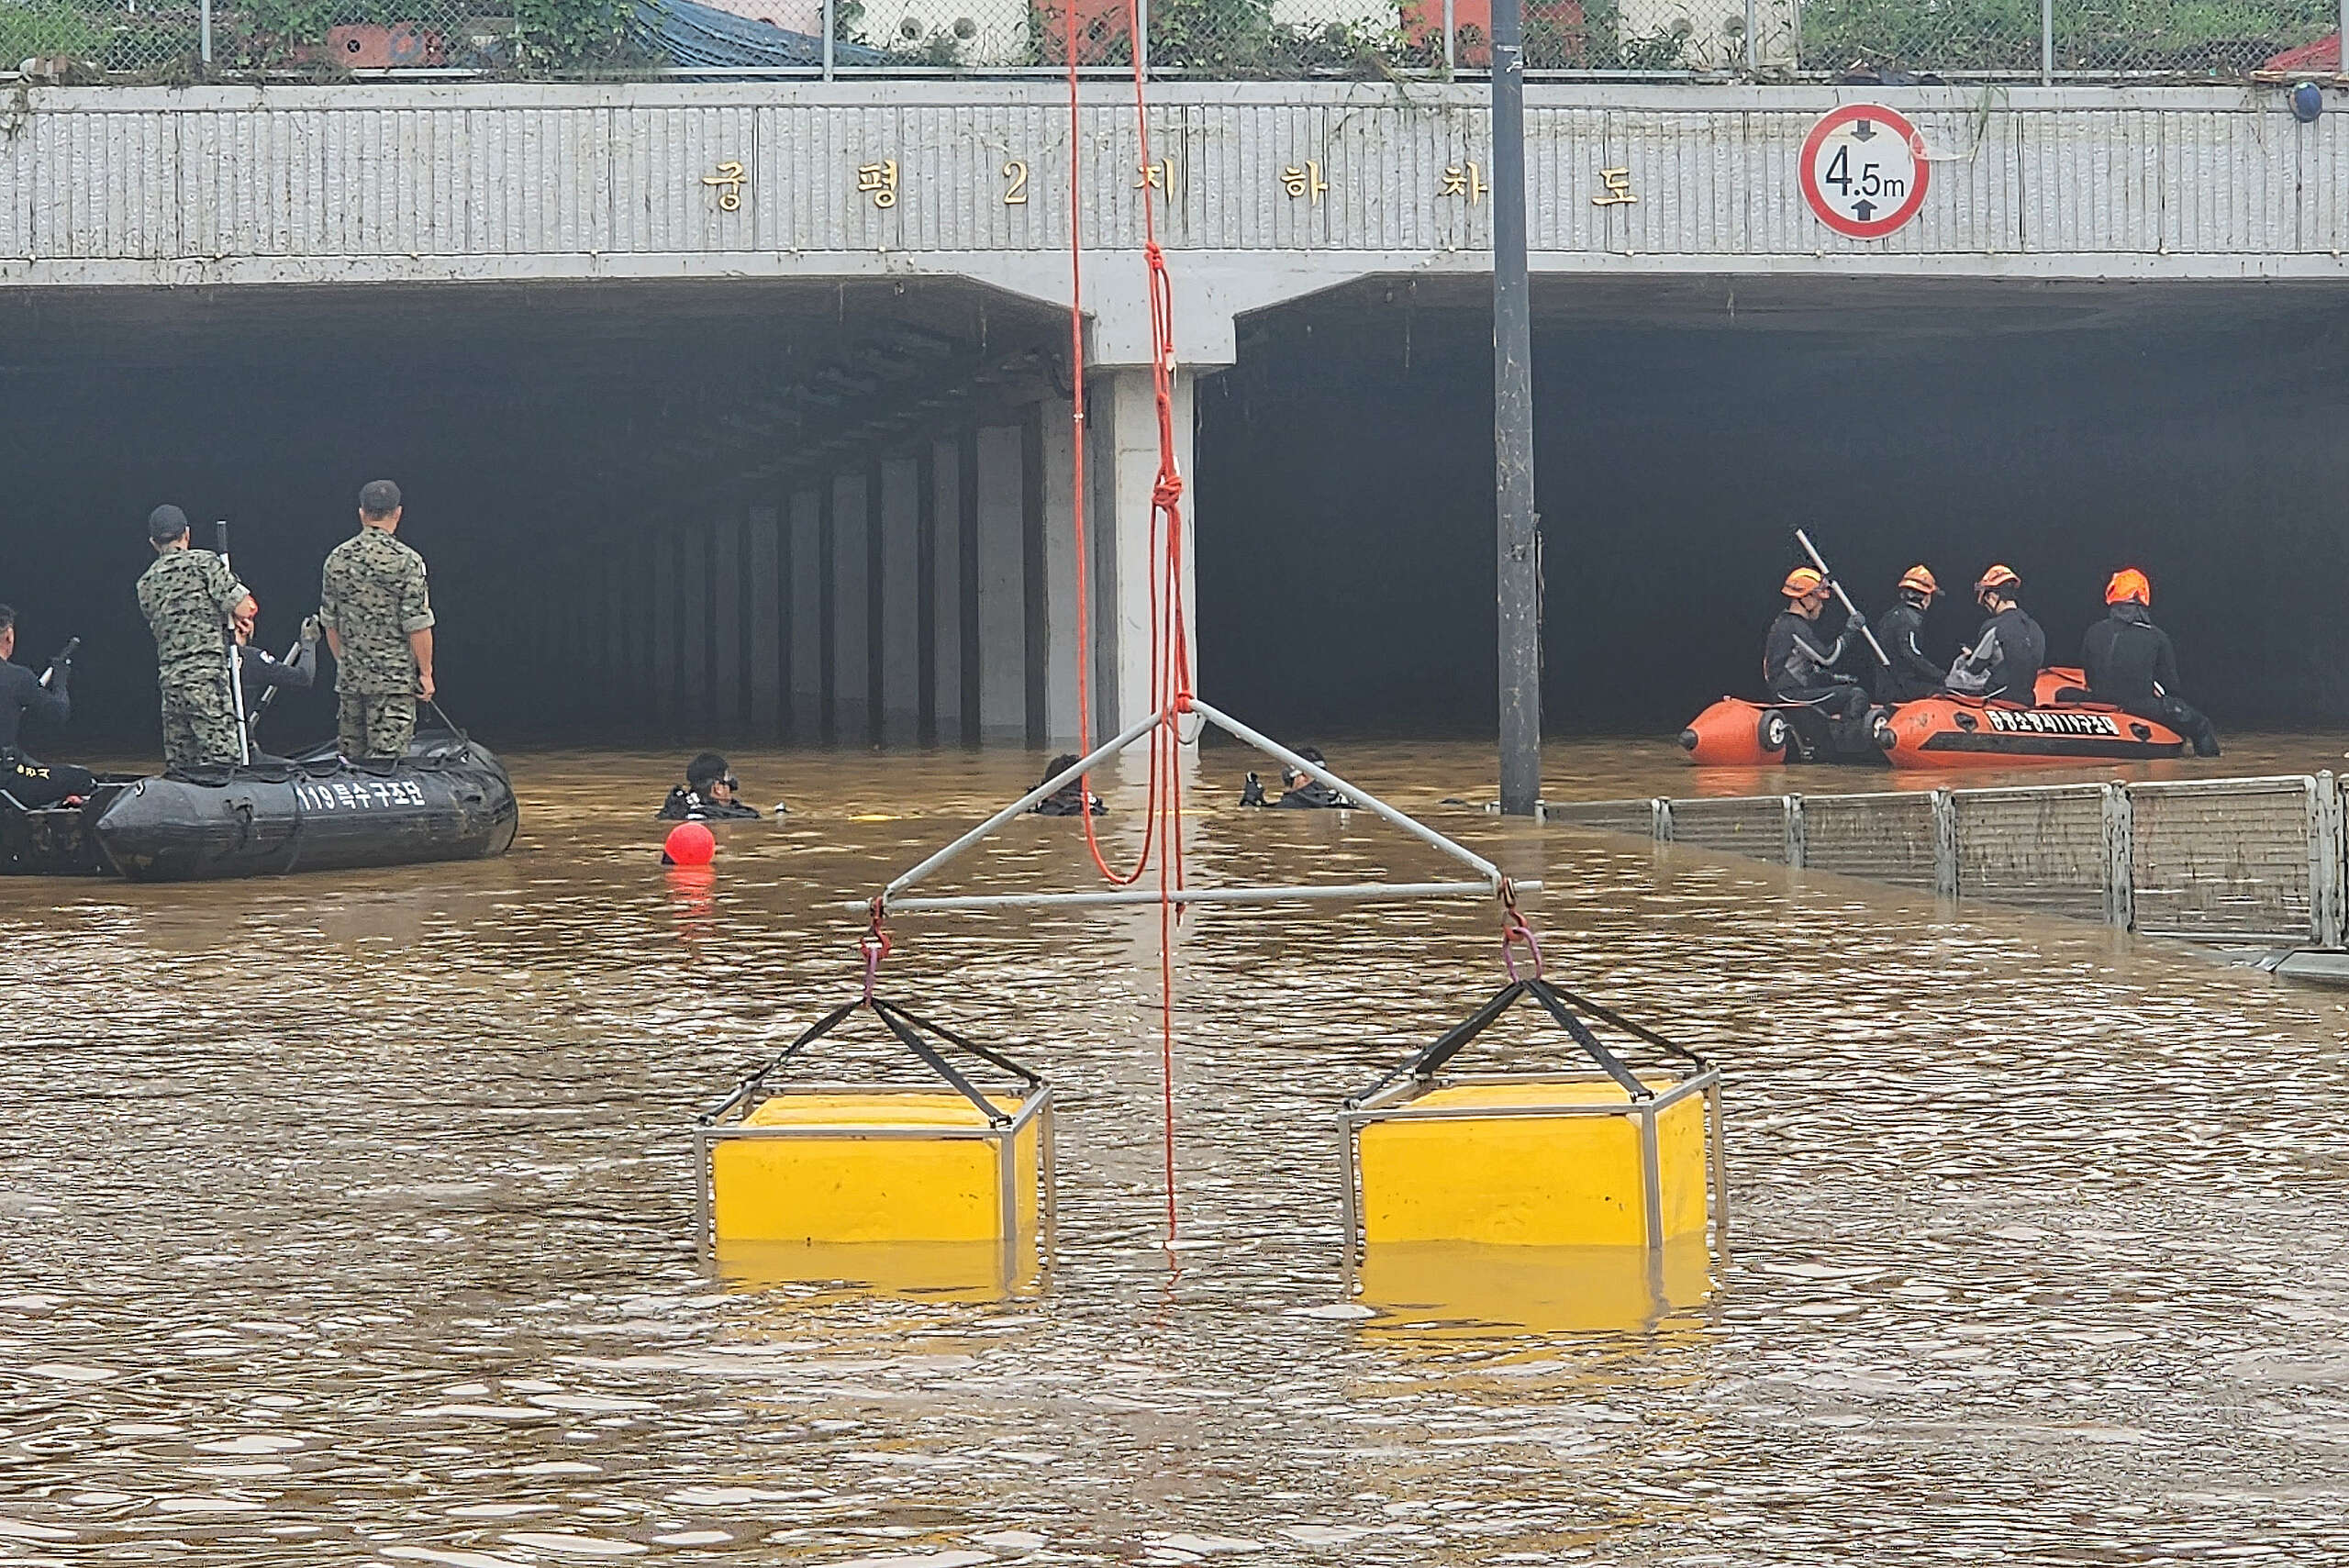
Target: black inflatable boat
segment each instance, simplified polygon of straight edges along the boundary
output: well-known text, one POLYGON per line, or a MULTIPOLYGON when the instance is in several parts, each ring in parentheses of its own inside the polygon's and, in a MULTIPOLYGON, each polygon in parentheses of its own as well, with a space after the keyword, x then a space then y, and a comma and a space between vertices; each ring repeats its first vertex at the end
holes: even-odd
POLYGON ((203 880, 483 858, 502 854, 513 842, 519 815, 504 765, 486 749, 458 735, 419 737, 404 759, 391 763, 348 763, 325 751, 217 773, 106 778, 83 806, 28 809, 0 791, 0 873, 40 875, 118 875, 137 881, 203 880))

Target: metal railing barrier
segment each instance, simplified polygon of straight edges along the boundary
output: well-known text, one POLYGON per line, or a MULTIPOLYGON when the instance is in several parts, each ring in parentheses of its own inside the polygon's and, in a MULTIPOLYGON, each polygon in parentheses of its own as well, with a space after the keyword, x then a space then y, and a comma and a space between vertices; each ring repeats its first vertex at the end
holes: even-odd
POLYGON ((2349 810, 2334 774, 2123 784, 2120 782, 1831 795, 1637 799, 1542 806, 1542 819, 1553 825, 1634 835, 1792 867, 1836 872, 1955 898, 1974 898, 2110 924, 2144 934, 2211 941, 2341 947, 2349 934, 2349 810))

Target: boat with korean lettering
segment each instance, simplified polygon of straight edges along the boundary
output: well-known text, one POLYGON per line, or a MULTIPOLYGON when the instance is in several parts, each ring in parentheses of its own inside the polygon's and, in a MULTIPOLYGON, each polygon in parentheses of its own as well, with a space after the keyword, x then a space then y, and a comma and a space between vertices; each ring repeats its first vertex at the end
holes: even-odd
POLYGON ((2040 672, 2034 703, 2028 707, 1946 694, 1903 704, 1890 711, 1879 731, 1879 742, 1895 768, 1958 770, 2050 763, 2137 762, 2178 758, 2189 750, 2187 738, 2159 720, 2092 700, 2079 669, 2057 667, 2040 672))
POLYGON ((485 858, 504 853, 516 835, 519 812, 507 772, 492 751, 460 734, 419 736, 404 758, 386 763, 345 762, 328 747, 303 756, 213 773, 104 778, 81 805, 30 810, 0 795, 0 870, 20 874, 117 875, 139 882, 206 880, 485 858))
POLYGON ((1801 704, 1760 703, 1726 696, 1692 719, 1678 739, 1693 762, 1702 766, 1761 767, 1809 762, 1884 763, 1905 769, 1965 770, 2048 763, 2152 761, 2179 757, 2188 749, 2186 738, 2160 721, 2093 700, 2079 669, 2060 667, 2041 671, 2032 706, 1945 694, 1867 712, 1863 721, 1832 724, 1801 704))

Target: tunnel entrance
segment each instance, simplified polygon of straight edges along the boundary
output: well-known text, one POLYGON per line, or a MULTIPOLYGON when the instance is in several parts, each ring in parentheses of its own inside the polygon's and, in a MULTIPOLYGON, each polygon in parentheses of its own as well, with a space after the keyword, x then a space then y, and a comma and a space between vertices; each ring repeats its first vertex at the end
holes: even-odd
MULTIPOLYGON (((132 586, 150 558, 142 519, 161 501, 183 506, 208 545, 212 518, 230 520, 236 567, 261 600, 262 640, 282 651, 316 600, 323 554, 353 528, 358 485, 391 476, 407 496, 402 534, 430 563, 443 700, 456 720, 495 740, 601 743, 707 733, 814 741, 861 731, 863 674, 790 619, 863 627, 865 592, 863 491, 833 493, 832 476, 920 449, 953 528, 962 456, 994 465, 1066 373, 1066 317, 985 289, 952 282, 764 282, 12 290, 0 295, 0 376, 11 411, 0 441, 8 484, 0 506, 1 597, 19 612, 19 662, 39 667, 68 636, 82 636, 70 731, 27 738, 41 752, 152 756, 157 729, 152 648, 132 586), (792 501, 816 493, 802 549, 794 560, 792 501)), ((332 733, 332 695, 323 689, 283 702, 263 739, 284 748, 332 733)), ((952 614, 969 583, 950 551, 941 607, 917 638, 961 637, 952 614)), ((957 730, 967 696, 947 658, 948 689, 923 693, 939 727, 957 730)))
MULTIPOLYGON (((2314 284, 2183 285, 1552 276, 1536 279, 1537 475, 1546 562, 1544 717, 1551 732, 1668 734, 1712 697, 1757 688, 1759 651, 1798 526, 1808 527, 1869 609, 1882 611, 1903 568, 1926 561, 1951 593, 1931 616, 1928 649, 1946 658, 1979 621, 1965 587, 1992 561, 2014 565, 2058 659, 2073 660, 2111 571, 2133 563, 2153 576, 2155 617, 2176 639, 2188 694, 2225 724, 2299 727, 2349 719, 2349 638, 2335 606, 2349 545, 2336 514, 2349 463, 2342 439, 2342 289, 2314 284)), ((1243 321, 1239 365, 1201 389, 1197 465, 1202 684, 1295 732, 1491 733, 1496 689, 1490 311, 1484 279, 1375 280, 1243 321)))
MULTIPOLYGON (((1072 729, 1065 317, 972 284, 907 281, 16 290, 0 296, 4 598, 20 614, 19 661, 38 667, 69 635, 84 638, 70 732, 28 735, 36 751, 151 757, 156 729, 151 645, 132 597, 152 505, 228 519, 272 647, 289 643, 367 478, 395 477, 408 494, 406 537, 432 564, 442 688, 453 717, 498 742, 671 743, 698 736, 823 744, 996 739, 1042 746, 1072 729)), ((1809 526, 1872 609, 1913 560, 1961 586, 1994 559, 2015 565, 2059 656, 2075 650, 2114 567, 2144 567, 2194 696, 2228 725, 2307 726, 2349 719, 2344 633, 2331 602, 2349 550, 2331 501, 2343 488, 2340 291, 2321 285, 1932 284, 1910 280, 1545 277, 1537 281, 1538 462, 1547 571, 1545 706, 1552 731, 1667 734, 1712 696, 1749 689, 1794 526, 1809 526)), ((1239 363, 1197 383, 1197 452, 1192 481, 1203 687, 1237 710, 1289 732, 1489 735, 1494 690, 1489 317, 1481 279, 1369 281, 1244 321, 1239 363)), ((330 693, 284 702, 266 739, 289 748, 331 729, 330 693)), ((1929 635, 1944 655, 1974 624, 1962 591, 1936 608, 1929 635)), ((1100 526, 1110 443, 1097 428, 1092 511, 1100 526)))

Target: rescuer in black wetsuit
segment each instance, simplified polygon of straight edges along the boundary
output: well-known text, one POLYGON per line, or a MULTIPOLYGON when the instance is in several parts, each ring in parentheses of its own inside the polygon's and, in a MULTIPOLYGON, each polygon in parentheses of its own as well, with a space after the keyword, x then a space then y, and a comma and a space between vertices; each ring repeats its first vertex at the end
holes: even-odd
MULTIPOLYGON (((1086 791, 1081 777, 1067 783, 1030 808, 1032 814, 1054 817, 1106 815, 1106 806, 1100 797, 1086 791)), ((1080 759, 1074 754, 1063 754, 1052 758, 1039 781, 1039 785, 1077 763, 1080 759)))
POLYGON ((2019 576, 2004 564, 1993 564, 1976 584, 1976 599, 1988 617, 1972 647, 1960 651, 1951 669, 1947 684, 1950 691, 2027 707, 2035 706, 2037 677, 2045 662, 2045 636, 2039 624, 2021 608, 2017 598, 2021 584, 2019 576))
POLYGON ((705 821, 761 819, 761 813, 735 798, 740 785, 724 756, 707 751, 696 755, 687 765, 685 784, 673 788, 656 815, 657 819, 705 821))
POLYGON ((50 665, 47 683, 25 667, 10 662, 16 645, 15 611, 0 604, 0 787, 28 808, 53 806, 88 796, 96 782, 87 770, 67 764, 44 764, 24 753, 17 746, 22 717, 29 711, 50 722, 62 723, 70 717, 71 650, 61 653, 50 665))
POLYGON ((2170 639, 2150 620, 2150 584, 2144 573, 2132 567, 2113 574, 2107 586, 2108 618, 2090 627, 2083 640, 2083 665, 2091 695, 2132 714, 2167 725, 2190 740, 2199 757, 2220 755, 2219 741, 2210 718, 2175 695, 2178 683, 2176 655, 2170 639))
POLYGON ((1866 694, 1854 678, 1836 673, 1833 666, 1845 655, 1852 635, 1865 628, 1865 618, 1854 610, 1849 616, 1843 633, 1823 646, 1816 625, 1830 599, 1830 586, 1816 570, 1800 566, 1788 574, 1780 592, 1790 603, 1773 623, 1765 639, 1764 671, 1765 690, 1776 702, 1809 704, 1833 718, 1855 718, 1866 706, 1866 694))
POLYGON ((1897 603, 1877 623, 1878 639, 1889 662, 1876 676, 1876 702, 1890 706, 1934 695, 1942 690, 1945 668, 1922 654, 1920 636, 1926 613, 1938 594, 1938 584, 1927 566, 1912 566, 1899 580, 1897 603))
MULTIPOLYGON (((1284 765, 1282 772, 1283 795, 1269 802, 1260 778, 1252 771, 1244 780, 1241 805, 1282 809, 1354 809, 1359 806, 1352 798, 1295 768, 1284 765)), ((1326 758, 1319 749, 1309 746, 1300 749, 1297 755, 1317 766, 1326 766, 1326 758)))

